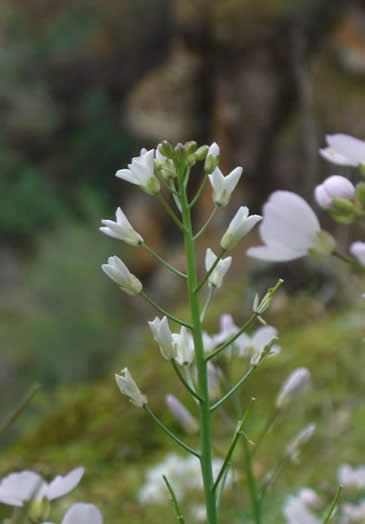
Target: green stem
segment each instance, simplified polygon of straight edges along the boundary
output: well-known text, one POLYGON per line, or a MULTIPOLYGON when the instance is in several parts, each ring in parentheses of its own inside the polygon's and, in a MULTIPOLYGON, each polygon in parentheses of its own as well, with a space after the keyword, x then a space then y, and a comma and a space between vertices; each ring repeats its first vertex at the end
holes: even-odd
POLYGON ((147 404, 144 404, 143 408, 152 418, 160 427, 164 432, 168 434, 171 439, 172 439, 183 448, 190 453, 198 458, 200 457, 200 456, 199 452, 198 452, 186 444, 170 431, 158 418, 150 409, 147 404))
POLYGON ((162 314, 166 316, 166 317, 182 326, 184 326, 191 329, 192 328, 191 324, 185 322, 170 314, 151 300, 144 292, 140 292, 140 295, 151 305, 158 311, 162 314))
POLYGON ((204 188, 208 178, 208 173, 206 172, 204 176, 203 180, 195 196, 187 207, 192 208, 198 200, 204 188))
POLYGON ((216 356, 222 351, 232 344, 242 333, 246 331, 257 318, 259 315, 258 313, 254 313, 237 333, 228 338, 223 344, 207 356, 206 359, 208 361, 216 356))
POLYGON ((31 401, 35 395, 40 389, 40 384, 34 384, 26 394, 20 403, 16 408, 9 416, 0 426, 0 434, 6 431, 11 425, 19 416, 28 405, 31 401))
POLYGON ((217 519, 215 495, 212 489, 214 483, 213 478, 211 448, 211 425, 208 393, 207 364, 205 360, 203 343, 202 338, 202 328, 200 318, 200 310, 197 292, 197 275, 195 257, 195 252, 192 229, 190 209, 187 197, 184 181, 185 174, 184 168, 178 168, 178 178, 184 228, 185 229, 184 238, 187 272, 187 284, 191 314, 192 330, 195 352, 198 377, 198 390, 202 400, 199 405, 200 409, 200 458, 205 497, 207 512, 207 524, 217 524, 217 519))
POLYGON ((337 504, 338 500, 343 488, 341 487, 343 486, 339 486, 337 490, 334 498, 331 504, 329 509, 324 518, 322 524, 324 524, 328 523, 330 519, 337 504))
POLYGON ((234 451, 239 439, 243 435, 245 439, 245 435, 243 433, 243 429, 246 423, 251 407, 251 402, 255 399, 251 399, 251 401, 242 419, 238 424, 233 438, 225 459, 216 479, 213 487, 213 491, 216 491, 220 481, 225 473, 225 472, 229 465, 234 451))
POLYGON ((212 412, 220 406, 238 390, 239 388, 249 377, 256 369, 258 365, 252 365, 239 381, 219 400, 214 404, 210 407, 210 411, 212 412))
POLYGON ((276 408, 268 420, 264 428, 259 436, 256 440, 254 448, 252 452, 252 456, 256 453, 258 448, 271 428, 275 422, 280 413, 280 409, 276 408))
POLYGON ((173 507, 176 514, 176 520, 177 524, 184 524, 184 519, 182 514, 175 494, 172 487, 167 478, 164 474, 162 477, 170 494, 173 507))
POLYGON ((336 251, 333 252, 333 256, 344 262, 348 263, 349 264, 356 269, 362 272, 364 272, 365 271, 365 267, 352 258, 336 250, 336 251))
POLYGON ((200 402, 202 401, 202 399, 198 393, 192 388, 184 378, 180 372, 174 359, 172 359, 171 362, 174 369, 179 379, 187 390, 191 393, 190 394, 200 402))
POLYGON ((211 222, 216 213, 217 209, 215 206, 209 217, 198 233, 193 237, 193 240, 196 241, 205 231, 211 222))
POLYGON ((201 282, 194 288, 194 293, 197 294, 207 281, 213 272, 226 251, 223 247, 221 251, 207 273, 205 275, 201 282))
POLYGON ((187 278, 186 274, 182 272, 181 272, 172 266, 166 261, 162 258, 151 248, 147 245, 143 243, 142 246, 145 250, 155 258, 162 264, 177 275, 186 280, 187 278))
POLYGON ((159 200, 164 208, 168 214, 179 228, 180 229, 184 232, 184 226, 182 223, 160 193, 156 195, 159 200))

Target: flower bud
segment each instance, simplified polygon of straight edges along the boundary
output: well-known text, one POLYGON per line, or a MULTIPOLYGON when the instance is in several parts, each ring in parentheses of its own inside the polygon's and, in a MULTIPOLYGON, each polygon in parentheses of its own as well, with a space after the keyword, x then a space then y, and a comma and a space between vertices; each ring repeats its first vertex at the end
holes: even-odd
POLYGON ((329 177, 320 185, 316 186, 315 191, 315 199, 319 206, 325 209, 333 208, 333 199, 339 199, 352 200, 355 195, 355 189, 352 183, 346 178, 338 175, 334 175, 329 177))
POLYGON ((109 220, 102 219, 102 223, 104 227, 99 227, 100 231, 109 236, 113 238, 119 239, 130 245, 135 246, 139 246, 143 243, 143 239, 141 235, 135 231, 131 225, 123 212, 119 206, 116 211, 116 222, 109 220))
MULTIPOLYGON (((232 257, 227 257, 227 258, 220 260, 215 268, 209 277, 208 282, 210 286, 216 288, 220 288, 223 282, 224 277, 231 265, 232 257)), ((207 273, 213 265, 217 258, 213 251, 209 248, 206 250, 205 265, 207 273)))
POLYGON ((351 255, 355 257, 359 263, 363 266, 365 266, 365 242, 357 241, 352 243, 349 249, 351 255))
POLYGON ((123 291, 130 295, 137 295, 141 292, 142 288, 142 284, 137 277, 130 273, 126 265, 122 262, 120 258, 116 256, 108 257, 108 263, 101 266, 105 274, 110 278, 117 284, 118 284, 123 291))
POLYGON ((257 215, 253 215, 249 216, 249 208, 241 206, 233 218, 221 240, 220 246, 224 249, 229 250, 234 248, 238 243, 262 218, 261 216, 257 215))
POLYGON ((168 360, 174 359, 176 356, 176 349, 173 340, 172 334, 169 327, 168 320, 165 315, 161 320, 157 317, 152 321, 148 323, 152 333, 154 339, 160 347, 160 350, 163 357, 168 360))
POLYGON ((174 150, 172 146, 167 140, 164 140, 159 144, 158 148, 159 152, 165 157, 169 159, 174 159, 174 154, 175 156, 174 150))
POLYGON ((197 160, 200 161, 204 160, 206 157, 209 149, 208 146, 205 145, 200 147, 194 153, 197 160))
POLYGON ((166 396, 165 401, 168 408, 172 414, 181 425, 187 433, 192 434, 196 433, 199 429, 199 425, 197 421, 191 414, 185 406, 174 396, 170 394, 166 396))
POLYGON ((311 438, 317 426, 313 423, 311 423, 302 430, 296 436, 288 445, 286 449, 288 455, 292 461, 296 461, 298 457, 299 451, 300 446, 306 444, 311 438))
POLYGON ((122 394, 128 396, 131 403, 138 407, 143 407, 148 402, 146 396, 142 394, 137 385, 130 374, 127 368, 123 368, 120 375, 115 374, 115 379, 118 386, 122 394))
POLYGON ((292 372, 284 383, 277 397, 276 402, 276 407, 281 408, 287 405, 298 395, 302 392, 309 386, 310 380, 310 372, 305 368, 298 368, 292 372))
POLYGON ((208 150, 205 162, 204 168, 207 173, 212 173, 218 165, 220 152, 219 146, 214 142, 215 143, 212 143, 208 150))

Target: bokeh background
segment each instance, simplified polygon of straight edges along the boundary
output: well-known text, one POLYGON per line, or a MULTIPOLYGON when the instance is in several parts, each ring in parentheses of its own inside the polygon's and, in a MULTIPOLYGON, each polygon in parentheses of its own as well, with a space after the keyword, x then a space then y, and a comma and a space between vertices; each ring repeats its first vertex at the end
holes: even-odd
MULTIPOLYGON (((43 386, 33 403, 2 437, 0 474, 18 468, 33 468, 51 475, 84 463, 88 472, 79 496, 99 504, 108 522, 159 522, 169 508, 147 508, 136 503, 136 492, 143 481, 145 468, 162 458, 172 446, 144 416, 120 397, 112 381, 113 372, 127 363, 147 392, 157 412, 162 414, 164 394, 177 390, 166 362, 162 362, 145 326, 155 315, 148 305, 122 295, 99 269, 109 255, 120 255, 140 278, 157 301, 174 310, 184 311, 184 291, 144 253, 122 246, 98 233, 100 218, 111 218, 118 204, 152 247, 173 262, 181 263, 182 242, 154 199, 113 177, 143 147, 153 147, 164 138, 174 143, 194 139, 202 144, 217 141, 221 148, 221 166, 224 172, 242 164, 245 173, 229 207, 216 218, 199 250, 214 245, 238 205, 247 204, 256 213, 270 192, 278 188, 295 190, 313 204, 313 187, 335 169, 317 156, 326 133, 343 132, 365 138, 365 2, 358 0, 193 0, 1 0, 0 15, 0 414, 4 421, 35 381, 43 386)), ((280 276, 286 280, 267 319, 281 329, 283 353, 257 376, 250 392, 261 400, 252 433, 262 426, 273 395, 291 368, 308 365, 314 375, 314 388, 305 401, 276 429, 256 466, 258 476, 272 465, 288 438, 308 420, 319 421, 319 430, 301 465, 291 470, 272 494, 273 511, 280 507, 283 496, 295 483, 333 481, 339 459, 361 463, 364 433, 362 329, 364 314, 358 299, 361 282, 339 263, 301 261, 286 265, 264 265, 245 259, 244 246, 236 249, 231 276, 208 317, 208 328, 217 332, 219 312, 233 313, 239 324, 248 316, 255 290, 262 292, 280 276)), ((320 221, 334 233, 343 249, 360 232, 333 225, 323 213, 320 221)), ((208 187, 194 215, 196 226, 210 213, 211 195, 208 187)), ((355 177, 347 168, 336 168, 337 173, 355 177)), ((227 436, 217 422, 218 432, 223 441, 227 436)), ((175 425, 168 413, 163 415, 165 422, 175 425)), ((250 245, 257 240, 254 233, 245 243, 250 245)), ((280 522, 279 512, 271 522, 280 522)), ((192 183, 198 185, 198 171, 192 183)))

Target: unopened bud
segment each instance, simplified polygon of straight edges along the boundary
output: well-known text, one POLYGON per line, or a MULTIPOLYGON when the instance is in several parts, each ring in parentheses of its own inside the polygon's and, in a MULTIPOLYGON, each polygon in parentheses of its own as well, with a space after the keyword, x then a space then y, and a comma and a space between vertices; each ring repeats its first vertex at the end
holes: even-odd
POLYGON ((204 160, 206 158, 208 151, 209 147, 205 145, 200 147, 194 153, 197 160, 200 161, 204 160))
POLYGON ((298 368, 292 372, 284 383, 277 397, 276 402, 276 407, 281 408, 289 404, 291 401, 308 387, 310 382, 310 372, 305 368, 298 368))
POLYGON ((334 200, 337 199, 344 200, 348 201, 353 199, 355 195, 355 189, 353 185, 349 180, 342 176, 334 175, 327 178, 322 184, 318 185, 315 189, 315 198, 319 206, 325 209, 333 208, 334 200))
POLYGON ((283 279, 279 279, 275 286, 271 288, 270 287, 260 302, 258 294, 256 294, 254 300, 253 305, 253 309, 254 313, 256 313, 260 315, 266 311, 270 305, 273 297, 277 290, 284 281, 283 279))
POLYGON ((174 150, 172 146, 168 141, 164 140, 163 140, 159 146, 158 148, 161 154, 167 158, 172 159, 174 159, 174 150))
POLYGON ((219 146, 214 142, 209 148, 207 154, 205 162, 204 168, 207 173, 212 173, 218 165, 220 152, 219 146))

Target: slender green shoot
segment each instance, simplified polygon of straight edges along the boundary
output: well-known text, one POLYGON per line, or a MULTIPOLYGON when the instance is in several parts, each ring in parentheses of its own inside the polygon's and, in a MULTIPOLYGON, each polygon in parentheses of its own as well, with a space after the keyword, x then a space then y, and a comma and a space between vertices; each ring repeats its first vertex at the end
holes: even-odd
POLYGON ((140 296, 141 296, 151 305, 158 311, 162 314, 166 316, 166 317, 182 326, 184 326, 190 329, 191 329, 192 325, 188 323, 183 321, 172 315, 165 310, 159 306, 143 292, 140 292, 140 296))
POLYGON ((185 379, 182 375, 174 359, 172 359, 171 362, 175 372, 180 380, 184 386, 190 393, 194 398, 200 402, 204 401, 203 400, 202 398, 193 388, 185 379))
POLYGON ((339 499, 340 495, 342 491, 343 487, 340 485, 337 490, 334 498, 325 516, 324 517, 322 524, 326 524, 330 521, 331 517, 332 516, 339 499))
POLYGON ((143 243, 141 247, 142 247, 157 260, 163 265, 171 271, 180 277, 186 280, 187 279, 187 275, 185 273, 181 272, 172 266, 155 252, 154 250, 144 243, 143 243))
POLYGON ((172 504, 174 511, 176 515, 176 520, 177 524, 184 524, 184 519, 182 514, 178 503, 177 498, 170 483, 165 475, 162 475, 162 477, 170 494, 172 504))
POLYGON ((34 384, 26 394, 19 404, 15 409, 8 417, 0 426, 0 434, 8 430, 8 429, 15 421, 29 404, 34 397, 40 390, 40 384, 34 384))

